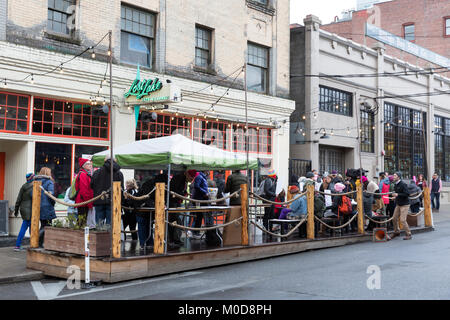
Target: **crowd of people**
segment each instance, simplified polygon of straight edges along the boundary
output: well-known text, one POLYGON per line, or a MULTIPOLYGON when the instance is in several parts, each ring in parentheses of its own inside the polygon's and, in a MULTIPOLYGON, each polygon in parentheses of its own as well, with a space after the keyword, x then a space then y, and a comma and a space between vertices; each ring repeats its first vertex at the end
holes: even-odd
MULTIPOLYGON (((119 181, 123 190, 134 198, 122 196, 122 221, 124 230, 128 227, 133 245, 139 241, 140 249, 153 246, 153 234, 150 225, 154 218, 154 212, 147 210, 139 210, 143 207, 148 208, 155 208, 155 192, 151 193, 158 182, 168 183, 168 177, 166 173, 160 173, 150 177, 139 186, 135 179, 129 179, 124 184, 124 177, 117 162, 106 156, 103 166, 95 170, 90 159, 78 158, 79 169, 72 182, 71 186, 65 192, 65 202, 69 204, 77 204, 77 207, 69 206, 67 212, 69 217, 76 222, 79 227, 97 228, 101 226, 108 228, 111 223, 111 197, 102 197, 92 201, 88 201, 99 196, 105 191, 111 191, 111 166, 113 170, 113 181, 119 181)), ((240 184, 247 184, 247 177, 237 169, 226 179, 223 171, 216 172, 212 180, 208 171, 187 170, 173 173, 170 178, 170 191, 182 196, 189 196, 196 200, 211 200, 210 188, 218 191, 214 195, 214 199, 222 199, 225 193, 233 193, 240 189, 240 184)), ((43 189, 54 196, 54 181, 50 167, 42 167, 38 175, 30 173, 26 175, 26 182, 21 188, 16 202, 15 211, 17 217, 20 212, 23 222, 16 243, 15 250, 20 251, 23 238, 31 224, 33 181, 41 180, 43 189)), ((55 210, 55 200, 41 192, 39 247, 43 245, 45 226, 49 226, 56 217, 55 210)), ((195 228, 213 225, 213 218, 211 213, 193 212, 188 224, 195 228)), ((184 243, 181 239, 181 230, 168 225, 168 247, 178 247, 184 243)), ((216 245, 220 243, 220 233, 213 230, 205 232, 204 239, 208 245, 216 245)), ((183 200, 171 194, 169 198, 169 208, 182 207, 183 200)), ((169 217, 169 222, 183 223, 181 214, 171 213, 169 217)), ((199 231, 187 231, 187 237, 194 239, 202 239, 199 231)), ((240 195, 229 200, 230 205, 240 205, 241 200, 240 195)), ((218 201, 215 205, 223 205, 224 201, 218 201)), ((199 206, 208 206, 208 203, 200 203, 199 206)), ((192 201, 189 205, 196 206, 192 201)), ((127 239, 127 232, 123 237, 127 239)), ((168 192, 165 191, 165 200, 168 192)))
MULTIPOLYGON (((423 196, 421 192, 427 185, 424 175, 420 174, 416 180, 415 176, 410 182, 402 180, 402 175, 399 171, 391 175, 387 172, 380 173, 377 183, 366 176, 366 171, 362 169, 348 169, 343 176, 335 171, 328 173, 320 174, 316 169, 309 172, 303 177, 291 176, 289 182, 289 191, 295 200, 289 206, 278 204, 274 204, 265 208, 263 222, 264 228, 269 229, 269 219, 301 219, 307 216, 307 206, 306 195, 297 196, 301 193, 305 193, 307 185, 314 185, 315 192, 314 205, 314 215, 320 218, 339 218, 344 225, 357 212, 356 191, 357 183, 361 182, 363 190, 363 206, 364 214, 371 218, 378 217, 393 218, 394 237, 400 234, 399 225, 399 220, 406 233, 405 240, 412 239, 411 234, 407 221, 408 212, 418 213, 423 205, 423 196)), ((272 170, 260 185, 259 195, 265 199, 274 202, 285 202, 285 190, 275 194, 277 179, 276 173, 272 170)), ((431 200, 433 209, 439 210, 439 201, 442 183, 435 173, 431 182, 431 200)), ((365 229, 370 232, 377 224, 370 219, 365 229)), ((357 223, 355 219, 346 229, 357 231, 357 223)), ((300 235, 306 238, 306 228, 302 226, 300 230, 300 235)))

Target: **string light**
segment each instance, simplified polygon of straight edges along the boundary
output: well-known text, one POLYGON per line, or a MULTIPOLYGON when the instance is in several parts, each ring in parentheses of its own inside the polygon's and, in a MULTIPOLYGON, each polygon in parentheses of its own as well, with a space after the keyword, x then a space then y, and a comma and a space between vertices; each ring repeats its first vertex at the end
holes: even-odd
MULTIPOLYGON (((302 117, 303 120, 306 120, 306 116, 304 114, 302 117)), ((272 122, 271 120, 270 122, 272 122)))
POLYGON ((59 72, 61 73, 59 74, 63 74, 64 72, 62 65, 63 64, 61 64, 59 72))
POLYGON ((91 55, 92 59, 95 59, 96 55, 95 56, 95 51, 93 47, 91 47, 92 49, 92 54, 91 55))
POLYGON ((111 56, 111 50, 108 50, 107 53, 108 56, 111 56))
POLYGON ((5 78, 3 86, 5 89, 7 86, 7 79, 5 78))
POLYGON ((318 118, 317 117, 317 115, 315 111, 313 115, 314 119, 318 118))
POLYGON ((34 84, 34 79, 33 74, 31 74, 31 78, 30 83, 33 84, 34 84))

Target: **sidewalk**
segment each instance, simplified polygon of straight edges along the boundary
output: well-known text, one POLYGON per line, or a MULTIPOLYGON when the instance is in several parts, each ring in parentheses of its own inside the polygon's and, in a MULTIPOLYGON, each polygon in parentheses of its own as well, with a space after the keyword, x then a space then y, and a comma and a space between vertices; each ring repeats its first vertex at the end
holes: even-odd
POLYGON ((43 272, 29 269, 26 268, 26 260, 27 250, 28 246, 24 246, 22 251, 18 252, 13 251, 14 245, 10 247, 0 247, 0 284, 11 283, 23 281, 30 281, 42 279, 44 278, 43 272))

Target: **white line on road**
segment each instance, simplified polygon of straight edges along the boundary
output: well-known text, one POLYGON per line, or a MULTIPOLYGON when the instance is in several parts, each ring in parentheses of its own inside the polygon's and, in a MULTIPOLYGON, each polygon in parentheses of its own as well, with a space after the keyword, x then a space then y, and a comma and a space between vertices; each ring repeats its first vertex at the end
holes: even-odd
POLYGON ((149 279, 150 280, 139 280, 124 284, 118 285, 109 286, 106 288, 95 288, 80 292, 58 296, 52 299, 58 299, 75 296, 94 293, 99 292, 111 290, 138 285, 165 280, 170 280, 179 278, 184 277, 191 276, 203 273, 199 271, 192 271, 194 272, 189 272, 162 277, 149 279))
POLYGON ((235 285, 231 285, 219 287, 213 289, 205 290, 194 292, 190 292, 189 295, 190 296, 202 295, 207 294, 223 291, 233 289, 238 288, 254 283, 261 281, 259 280, 251 280, 249 281, 240 283, 235 285))

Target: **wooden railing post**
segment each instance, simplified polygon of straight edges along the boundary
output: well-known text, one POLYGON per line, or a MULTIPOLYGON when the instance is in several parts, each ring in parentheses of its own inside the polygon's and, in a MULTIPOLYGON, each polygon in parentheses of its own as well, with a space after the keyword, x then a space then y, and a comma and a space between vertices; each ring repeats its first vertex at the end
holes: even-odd
POLYGON ((307 186, 307 239, 313 239, 315 238, 314 231, 314 195, 315 189, 313 184, 307 186))
POLYGON ((30 248, 39 248, 39 230, 40 214, 41 194, 41 190, 40 188, 42 184, 41 181, 33 181, 33 187, 32 210, 32 214, 30 230, 30 248))
POLYGON ((242 184, 240 185, 241 191, 240 195, 241 199, 241 212, 243 219, 242 217, 241 224, 241 245, 246 246, 250 245, 249 244, 248 229, 248 185, 246 184, 242 184))
POLYGON ((357 183, 357 209, 358 219, 358 233, 360 234, 364 234, 364 215, 363 196, 363 192, 362 185, 361 183, 357 183))
POLYGON ((428 187, 424 187, 423 189, 423 193, 424 213, 424 221, 425 227, 432 227, 432 216, 430 192, 430 188, 428 187))
POLYGON ((156 183, 155 200, 155 223, 154 246, 154 254, 164 254, 164 249, 165 229, 166 231, 165 224, 165 198, 164 200, 165 183, 156 183))
POLYGON ((112 258, 121 258, 121 182, 113 182, 113 191, 112 224, 112 258))

